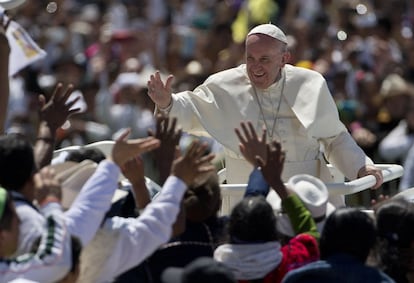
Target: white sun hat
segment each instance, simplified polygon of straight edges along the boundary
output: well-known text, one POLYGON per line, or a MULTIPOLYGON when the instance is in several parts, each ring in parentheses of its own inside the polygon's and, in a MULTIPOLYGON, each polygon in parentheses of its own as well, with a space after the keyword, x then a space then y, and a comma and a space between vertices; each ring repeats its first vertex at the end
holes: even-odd
POLYGON ((249 36, 253 34, 263 34, 269 36, 282 42, 287 44, 288 42, 287 38, 284 32, 279 28, 275 25, 271 24, 262 24, 255 27, 251 30, 250 31, 247 36, 249 36))
POLYGON ((26 0, 0 0, 0 7, 5 8, 3 9, 8 10, 16 8, 21 5, 25 3, 26 0))
MULTIPOLYGON (((328 202, 328 191, 326 185, 319 179, 307 174, 300 174, 291 177, 288 181, 287 184, 288 189, 292 190, 300 199, 311 213, 319 232, 322 231, 326 218, 336 209, 332 204, 328 202)), ((267 199, 271 204, 276 214, 277 220, 277 227, 278 231, 287 236, 295 236, 295 233, 292 227, 291 223, 287 214, 282 212, 280 198, 277 200, 278 197, 268 195, 267 199)))

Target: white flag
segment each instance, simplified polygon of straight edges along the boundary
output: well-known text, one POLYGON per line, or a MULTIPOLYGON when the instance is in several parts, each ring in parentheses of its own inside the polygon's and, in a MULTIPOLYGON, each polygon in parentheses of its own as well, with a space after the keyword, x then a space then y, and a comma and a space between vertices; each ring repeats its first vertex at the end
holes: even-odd
POLYGON ((6 35, 8 39, 11 51, 10 53, 9 66, 9 75, 10 77, 14 75, 24 68, 33 63, 39 60, 44 58, 46 56, 46 52, 37 45, 26 31, 15 21, 11 21, 7 30, 6 35))

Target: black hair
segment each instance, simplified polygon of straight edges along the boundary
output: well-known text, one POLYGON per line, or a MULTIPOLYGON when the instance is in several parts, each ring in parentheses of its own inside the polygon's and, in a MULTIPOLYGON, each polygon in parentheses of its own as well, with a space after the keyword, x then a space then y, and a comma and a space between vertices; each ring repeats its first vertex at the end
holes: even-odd
POLYGON ((411 271, 410 268, 414 259, 414 249, 410 247, 414 240, 414 204, 402 198, 394 198, 381 204, 376 211, 377 229, 378 230, 379 244, 377 250, 381 268, 391 277, 397 282, 408 282, 406 274, 411 271))
POLYGON ((80 163, 81 162, 87 159, 90 160, 94 161, 95 163, 99 163, 106 158, 105 154, 99 149, 95 148, 81 148, 81 149, 74 151, 69 152, 68 156, 66 157, 65 161, 72 161, 80 163))
POLYGON ((79 238, 75 236, 72 235, 71 238, 71 249, 72 257, 71 255, 72 263, 70 271, 70 272, 74 272, 76 269, 80 264, 80 259, 82 248, 82 244, 79 238))
POLYGON ((235 243, 256 243, 274 241, 278 240, 279 237, 276 226, 276 218, 271 206, 263 196, 254 196, 252 197, 245 197, 234 207, 230 215, 229 228, 230 242, 235 243))
POLYGON ((331 256, 338 254, 346 254, 354 257, 364 263, 369 255, 371 248, 376 244, 376 231, 373 219, 366 213, 357 208, 339 208, 332 213, 326 220, 320 239, 320 249, 321 259, 326 259, 331 256))
POLYGON ((18 135, 9 135, 0 137, 0 185, 9 190, 20 191, 24 185, 33 175, 37 171, 34 158, 33 148, 30 142, 24 138, 18 135))
POLYGON ((221 192, 218 180, 218 177, 216 173, 212 174, 209 174, 207 179, 200 184, 191 184, 185 194, 183 202, 186 210, 186 218, 191 221, 196 222, 202 222, 213 216, 217 215, 221 205, 221 192))

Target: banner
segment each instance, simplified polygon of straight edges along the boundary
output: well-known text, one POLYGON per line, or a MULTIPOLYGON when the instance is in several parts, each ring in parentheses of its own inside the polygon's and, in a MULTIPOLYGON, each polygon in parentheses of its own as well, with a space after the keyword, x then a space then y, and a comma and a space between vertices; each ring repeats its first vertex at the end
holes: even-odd
POLYGON ((8 39, 11 51, 9 61, 9 77, 13 76, 20 71, 31 64, 37 61, 42 59, 46 57, 46 52, 37 45, 26 31, 15 21, 11 21, 8 28, 6 32, 6 36, 8 39))

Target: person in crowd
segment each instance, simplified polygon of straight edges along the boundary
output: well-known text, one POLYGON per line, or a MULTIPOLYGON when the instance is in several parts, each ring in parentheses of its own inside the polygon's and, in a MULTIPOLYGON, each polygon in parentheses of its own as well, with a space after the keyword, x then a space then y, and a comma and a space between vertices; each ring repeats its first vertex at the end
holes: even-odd
POLYGON ((403 78, 397 74, 391 74, 384 80, 380 94, 382 95, 384 106, 388 114, 389 123, 394 126, 389 128, 386 135, 384 136, 379 144, 378 152, 381 158, 386 162, 403 164, 406 158, 408 152, 414 142, 414 115, 413 111, 414 107, 414 96, 413 87, 403 78))
POLYGON ((218 246, 214 253, 214 259, 229 267, 235 275, 236 279, 241 283, 255 282, 258 280, 262 282, 281 282, 286 273, 294 269, 319 259, 319 252, 317 240, 319 236, 316 226, 311 214, 297 196, 287 189, 281 178, 285 156, 281 149, 281 143, 274 141, 267 146, 267 160, 265 164, 262 158, 258 157, 257 162, 267 183, 274 189, 281 199, 283 208, 288 214, 297 235, 282 245, 276 226, 276 218, 270 205, 263 196, 247 196, 234 207, 230 215, 228 232, 229 243, 218 246))
MULTIPOLYGON (((64 214, 69 233, 79 238, 84 246, 92 239, 100 225, 105 214, 110 206, 112 197, 117 186, 117 180, 109 179, 113 182, 104 182, 106 176, 116 175, 120 168, 131 156, 151 150, 159 146, 160 141, 152 137, 135 140, 126 140, 129 133, 128 129, 115 143, 110 157, 106 160, 101 162, 95 172, 82 189, 76 200, 64 214)), ((16 206, 16 211, 19 216, 21 235, 19 239, 19 246, 16 255, 22 254, 30 251, 34 242, 43 232, 46 219, 39 213, 38 208, 33 202, 34 198, 34 187, 33 179, 37 170, 32 146, 28 141, 21 137, 13 135, 0 136, 0 185, 10 191, 16 206)))
POLYGON ((368 266, 367 267, 366 262, 371 250, 375 246, 376 240, 376 232, 374 220, 366 213, 357 208, 339 208, 332 213, 326 221, 319 243, 321 260, 314 262, 288 273, 282 282, 284 283, 313 282, 382 282, 394 282, 391 278, 377 268, 368 266))
POLYGON ((367 175, 374 175, 377 180, 374 188, 378 188, 383 182, 382 171, 373 165, 372 161, 354 141, 339 118, 336 106, 323 76, 317 72, 287 64, 290 54, 287 48, 288 41, 285 33, 273 24, 263 24, 255 27, 248 33, 245 43, 245 64, 212 75, 202 84, 193 91, 188 91, 172 94, 172 74, 168 77, 164 83, 159 72, 152 75, 148 81, 148 94, 157 106, 156 111, 176 116, 184 131, 196 133, 206 132, 225 147, 227 178, 227 183, 246 183, 252 167, 240 154, 238 137, 231 134, 241 121, 252 121, 256 130, 266 129, 264 137, 270 140, 279 139, 286 153, 286 163, 284 171, 283 180, 300 173, 306 173, 320 178, 326 182, 332 181, 324 157, 348 178, 353 179, 367 175))
POLYGON ((37 282, 48 282, 53 283, 63 279, 70 270, 73 260, 72 256, 76 255, 71 253, 71 238, 66 228, 60 202, 61 194, 59 182, 55 179, 53 174, 50 169, 46 168, 36 174, 33 179, 36 199, 39 204, 39 208, 42 214, 45 218, 45 228, 41 235, 39 244, 35 251, 30 253, 26 253, 18 257, 12 257, 18 247, 18 239, 22 234, 20 227, 20 219, 16 211, 12 195, 8 190, 0 187, 0 282, 10 282, 15 279, 19 278, 23 278, 37 282))
POLYGON ((162 275, 162 283, 208 283, 212 282, 219 283, 236 283, 237 281, 234 276, 230 269, 229 269, 224 265, 220 263, 209 257, 203 257, 196 259, 184 267, 180 268, 175 267, 171 267, 165 270, 162 275))
POLYGON ((381 203, 375 209, 376 224, 378 232, 379 244, 377 250, 379 258, 379 266, 383 271, 397 282, 401 283, 408 282, 414 282, 414 235, 413 231, 414 217, 414 207, 413 203, 403 197, 394 197, 381 203))
MULTIPOLYGON (((90 244, 84 248, 81 257, 81 274, 78 282, 111 282, 115 277, 140 264, 160 246, 168 241, 171 236, 173 223, 175 222, 180 209, 180 205, 186 190, 190 184, 201 175, 214 171, 214 166, 209 162, 215 157, 211 154, 203 155, 207 145, 194 141, 185 154, 175 159, 171 170, 171 174, 167 179, 159 195, 147 205, 138 218, 131 217, 127 218, 114 216, 105 220, 101 228, 90 244)), ((117 180, 118 176, 107 176, 107 179, 113 179, 117 180)), ((142 196, 136 195, 137 200, 142 196)))
MULTIPOLYGON (((244 157, 255 166, 250 175, 244 195, 245 197, 248 196, 260 195, 264 196, 271 205, 277 218, 277 225, 280 233, 288 237, 293 237, 297 231, 293 229, 290 218, 285 212, 280 197, 270 189, 269 185, 264 178, 259 165, 256 160, 256 156, 262 156, 263 159, 266 154, 267 146, 263 141, 267 141, 263 135, 260 141, 251 122, 246 123, 242 122, 240 128, 236 128, 235 131, 241 142, 240 146, 240 150, 244 157)), ((288 180, 291 184, 290 188, 305 206, 312 216, 317 226, 319 233, 321 232, 325 221, 327 217, 336 208, 329 201, 329 193, 325 184, 319 178, 305 174, 298 174, 288 180), (298 182, 303 183, 301 185, 292 186, 298 182)), ((296 217, 296 215, 291 215, 291 217, 296 217)))
POLYGON ((202 178, 190 186, 184 196, 180 216, 175 223, 176 231, 176 235, 171 238, 168 243, 160 246, 155 253, 150 256, 147 261, 151 276, 151 282, 161 282, 161 274, 166 268, 171 266, 178 267, 184 267, 196 259, 202 257, 213 257, 214 251, 218 245, 224 242, 228 216, 219 217, 218 214, 221 204, 221 196, 217 173, 214 172, 202 178))

